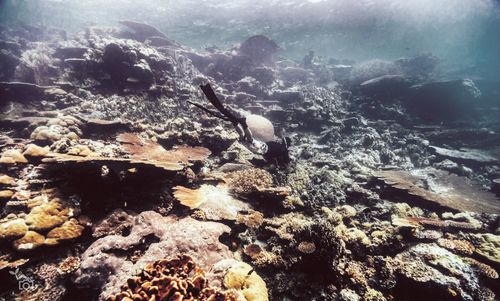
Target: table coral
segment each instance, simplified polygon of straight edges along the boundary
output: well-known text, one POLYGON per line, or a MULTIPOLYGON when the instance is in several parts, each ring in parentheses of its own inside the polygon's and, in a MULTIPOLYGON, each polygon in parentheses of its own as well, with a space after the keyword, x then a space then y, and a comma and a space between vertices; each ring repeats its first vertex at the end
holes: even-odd
POLYGON ((197 189, 191 189, 181 186, 174 187, 174 196, 183 205, 193 209, 197 209, 202 211, 206 219, 215 220, 219 220, 223 219, 228 220, 236 220, 239 212, 250 210, 250 206, 247 204, 232 197, 226 187, 220 186, 216 186, 204 184, 197 189))

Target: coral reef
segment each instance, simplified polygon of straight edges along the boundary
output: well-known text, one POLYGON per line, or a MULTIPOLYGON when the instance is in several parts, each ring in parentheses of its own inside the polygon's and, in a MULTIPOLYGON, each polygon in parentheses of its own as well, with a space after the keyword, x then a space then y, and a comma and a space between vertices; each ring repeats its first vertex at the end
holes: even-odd
POLYGON ((389 60, 348 61, 309 54, 299 62, 277 52, 289 46, 261 35, 250 37, 231 49, 196 50, 176 42, 152 25, 124 19, 113 27, 90 26, 72 33, 49 28, 8 25, 0 31, 0 142, 0 274, 5 280, 0 291, 0 299, 27 300, 266 300, 494 300, 498 298, 499 241, 497 184, 500 173, 498 162, 499 118, 488 119, 483 97, 488 93, 483 80, 462 79, 442 81, 432 77, 438 59, 430 54, 389 60), (289 163, 252 153, 229 123, 196 109, 187 102, 204 99, 198 86, 209 83, 226 107, 244 115, 254 137, 271 144, 287 137, 289 163), (18 287, 19 272, 33 280, 37 288, 27 293, 18 287), (486 118, 470 122, 474 109, 480 108, 486 118), (447 109, 437 107, 436 94, 442 98, 447 109), (460 97, 454 98, 449 90, 457 89, 460 97), (459 105, 472 109, 466 115, 459 105), (435 123, 421 117, 438 118, 435 123))

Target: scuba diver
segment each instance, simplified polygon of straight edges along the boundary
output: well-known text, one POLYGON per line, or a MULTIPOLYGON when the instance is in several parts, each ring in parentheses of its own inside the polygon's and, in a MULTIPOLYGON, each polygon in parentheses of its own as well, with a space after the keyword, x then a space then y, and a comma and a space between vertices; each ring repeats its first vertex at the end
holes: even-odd
POLYGON ((238 114, 227 109, 218 98, 209 83, 205 85, 200 85, 200 87, 207 98, 210 102, 218 111, 214 111, 207 108, 198 103, 187 101, 191 104, 216 117, 229 122, 234 126, 240 137, 240 142, 248 148, 252 152, 263 156, 266 161, 273 162, 280 164, 287 164, 290 160, 288 148, 292 139, 286 137, 281 139, 281 141, 277 141, 274 132, 274 127, 269 120, 261 116, 252 114, 244 116, 238 114))

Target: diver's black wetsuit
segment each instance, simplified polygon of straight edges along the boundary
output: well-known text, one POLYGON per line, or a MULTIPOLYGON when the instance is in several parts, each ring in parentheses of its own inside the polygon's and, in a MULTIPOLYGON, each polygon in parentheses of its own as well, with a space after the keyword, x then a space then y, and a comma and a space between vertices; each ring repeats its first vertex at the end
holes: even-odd
POLYGON ((274 141, 264 142, 254 139, 244 117, 240 117, 223 106, 222 102, 218 98, 209 83, 205 85, 200 85, 200 87, 209 101, 219 111, 217 112, 212 111, 197 103, 189 101, 192 104, 212 115, 221 119, 231 122, 240 136, 241 141, 245 143, 250 150, 263 156, 268 161, 278 161, 278 163, 287 164, 290 160, 288 148, 290 144, 290 138, 283 138, 281 142, 274 141))

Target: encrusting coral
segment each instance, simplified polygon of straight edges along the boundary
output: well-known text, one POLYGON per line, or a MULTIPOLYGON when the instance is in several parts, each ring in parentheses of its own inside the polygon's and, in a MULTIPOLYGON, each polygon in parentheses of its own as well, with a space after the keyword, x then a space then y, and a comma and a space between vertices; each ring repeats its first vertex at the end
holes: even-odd
POLYGON ((75 283, 78 287, 91 288, 100 293, 99 300, 103 300, 116 291, 135 271, 143 269, 148 263, 165 258, 165 254, 185 254, 196 258, 200 267, 207 270, 217 262, 223 259, 232 258, 232 255, 227 246, 219 242, 219 237, 224 233, 229 232, 230 228, 225 225, 214 222, 201 222, 188 217, 180 218, 171 215, 166 217, 152 211, 144 211, 133 218, 132 226, 128 235, 109 235, 95 241, 82 255, 81 267, 76 273, 75 283), (133 253, 134 250, 143 250, 137 258, 122 255, 133 253))
POLYGON ((237 262, 232 264, 225 275, 223 281, 224 286, 228 289, 234 289, 242 293, 247 301, 269 301, 267 289, 265 282, 262 279, 254 270, 249 264, 242 262, 237 262))
MULTIPOLYGON (((147 264, 144 268, 141 273, 134 277, 128 279, 126 284, 121 287, 121 292, 110 296, 105 300, 110 301, 127 301, 131 300, 142 301, 148 301, 152 300, 163 301, 179 301, 183 300, 188 301, 242 301, 235 292, 231 291, 223 292, 219 289, 210 287, 203 271, 196 263, 193 258, 187 255, 178 255, 177 258, 160 260, 147 264)), ((256 299, 247 299, 251 301, 256 299)))

